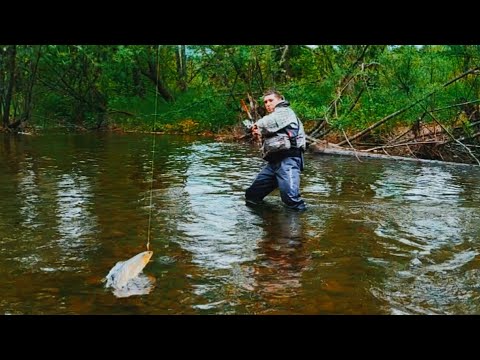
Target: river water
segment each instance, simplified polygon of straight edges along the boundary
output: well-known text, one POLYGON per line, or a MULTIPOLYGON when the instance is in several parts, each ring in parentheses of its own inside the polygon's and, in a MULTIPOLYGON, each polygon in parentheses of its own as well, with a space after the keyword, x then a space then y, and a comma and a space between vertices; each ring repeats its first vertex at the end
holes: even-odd
POLYGON ((0 136, 0 314, 480 314, 480 172, 479 168, 364 159, 307 154, 301 189, 309 208, 305 213, 290 212, 283 207, 278 192, 267 197, 265 206, 255 209, 244 206, 244 193, 263 164, 256 148, 240 143, 222 143, 209 138, 157 135, 152 153, 153 137, 147 134, 53 134, 0 136), (143 272, 145 292, 122 297, 105 286, 104 278, 117 261, 124 261, 145 250, 149 238, 153 257, 143 272), (152 182, 152 154, 154 158, 152 182))

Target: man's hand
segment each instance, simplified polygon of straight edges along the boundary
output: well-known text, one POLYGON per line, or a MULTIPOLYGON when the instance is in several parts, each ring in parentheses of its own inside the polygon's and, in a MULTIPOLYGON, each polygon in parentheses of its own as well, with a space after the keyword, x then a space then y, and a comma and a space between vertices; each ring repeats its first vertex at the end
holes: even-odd
POLYGON ((254 140, 260 143, 261 141, 261 134, 260 130, 257 125, 258 124, 253 124, 252 128, 251 129, 252 136, 254 140))

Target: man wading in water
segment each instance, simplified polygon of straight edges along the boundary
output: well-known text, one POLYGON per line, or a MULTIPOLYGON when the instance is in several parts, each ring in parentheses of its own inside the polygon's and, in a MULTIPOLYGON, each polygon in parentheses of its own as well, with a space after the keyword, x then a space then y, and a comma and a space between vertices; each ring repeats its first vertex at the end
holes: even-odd
POLYGON ((251 129, 253 135, 262 136, 262 158, 268 162, 260 172, 245 193, 247 205, 258 205, 269 194, 278 187, 280 191, 281 199, 289 209, 301 211, 306 209, 305 201, 300 197, 300 174, 304 167, 304 159, 303 154, 306 147, 304 130, 303 125, 282 95, 277 90, 268 90, 264 95, 264 103, 268 114, 256 122, 251 129))

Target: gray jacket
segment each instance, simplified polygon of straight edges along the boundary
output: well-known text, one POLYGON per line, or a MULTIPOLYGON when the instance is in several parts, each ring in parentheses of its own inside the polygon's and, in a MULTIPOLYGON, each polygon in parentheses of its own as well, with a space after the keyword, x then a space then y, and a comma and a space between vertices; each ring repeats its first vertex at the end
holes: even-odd
POLYGON ((297 147, 305 150, 306 146, 306 138, 303 125, 294 112, 289 106, 290 104, 284 100, 277 105, 272 113, 265 116, 256 122, 257 125, 263 137, 268 137, 276 135, 280 131, 290 125, 291 129, 299 129, 296 138, 297 147))

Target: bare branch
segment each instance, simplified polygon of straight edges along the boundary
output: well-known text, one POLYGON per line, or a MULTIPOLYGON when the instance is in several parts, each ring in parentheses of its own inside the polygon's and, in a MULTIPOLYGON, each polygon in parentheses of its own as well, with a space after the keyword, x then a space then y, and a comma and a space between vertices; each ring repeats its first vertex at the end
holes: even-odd
MULTIPOLYGON (((421 102, 438 92, 440 90, 434 90, 428 94, 409 105, 387 116, 376 123, 372 125, 366 129, 339 143, 338 145, 344 145, 347 141, 352 141, 363 136, 368 133, 372 130, 381 125, 387 121, 403 113, 416 105, 421 102)), ((465 72, 461 74, 453 79, 442 85, 442 89, 455 82, 461 79, 469 74, 478 72, 480 67, 476 67, 465 72)))

